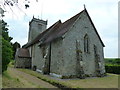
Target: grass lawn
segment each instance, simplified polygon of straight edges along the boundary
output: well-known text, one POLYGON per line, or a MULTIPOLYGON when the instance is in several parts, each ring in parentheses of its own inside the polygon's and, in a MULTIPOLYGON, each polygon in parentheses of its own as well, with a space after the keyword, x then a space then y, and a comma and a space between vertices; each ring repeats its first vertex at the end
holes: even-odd
POLYGON ((23 85, 19 80, 19 78, 13 77, 15 78, 11 77, 11 74, 10 76, 9 71, 5 71, 2 76, 2 84, 3 88, 11 88, 9 87, 13 86, 13 88, 17 88, 18 86, 18 88, 22 86, 23 85))
POLYGON ((54 85, 63 86, 70 88, 118 88, 118 76, 120 75, 112 74, 107 74, 107 76, 105 77, 99 78, 101 77, 97 78, 99 77, 95 78, 97 77, 92 78, 80 79, 76 78, 78 79, 59 79, 55 78, 45 75, 43 75, 34 71, 26 69, 17 69, 19 70, 30 74, 34 76, 38 77, 38 78, 48 82, 54 85))
POLYGON ((43 75, 35 71, 34 71, 27 69, 17 69, 19 70, 32 75, 38 78, 51 84, 60 88, 62 87, 71 88, 73 88, 65 82, 59 79, 53 78, 48 75, 43 75))
POLYGON ((80 79, 74 80, 67 80, 66 83, 67 83, 73 87, 78 88, 118 88, 118 75, 110 74, 109 73, 107 77, 97 78, 92 78, 84 79, 78 80, 80 79))
POLYGON ((23 78, 16 75, 15 75, 13 71, 10 71, 12 70, 8 68, 8 70, 3 73, 2 78, 2 87, 5 88, 30 88, 28 87, 33 88, 41 88, 39 85, 39 87, 34 84, 30 82, 29 82, 23 78))
MULTIPOLYGON (((16 69, 17 71, 21 71, 30 75, 37 77, 37 78, 47 82, 53 85, 62 88, 60 87, 75 88, 118 88, 118 79, 119 75, 113 74, 107 74, 107 76, 105 77, 95 77, 83 79, 77 79, 79 78, 73 79, 61 79, 49 76, 50 75, 45 75, 38 73, 38 72, 27 69, 16 69)), ((4 73, 2 77, 3 77, 2 79, 3 83, 2 81, 3 88, 28 88, 28 87, 32 88, 42 88, 41 84, 39 87, 37 87, 39 86, 35 84, 25 80, 24 78, 17 76, 14 73, 9 67, 7 71, 7 72, 4 73)), ((9 66, 12 68, 13 68, 13 66, 9 66)))

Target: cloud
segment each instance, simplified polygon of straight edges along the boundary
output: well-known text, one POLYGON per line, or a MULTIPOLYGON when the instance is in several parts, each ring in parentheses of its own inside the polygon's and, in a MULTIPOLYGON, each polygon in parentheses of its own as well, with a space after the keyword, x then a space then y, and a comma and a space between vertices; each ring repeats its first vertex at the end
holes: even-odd
POLYGON ((6 19, 4 20, 8 23, 9 27, 8 26, 9 30, 9 35, 14 38, 13 39, 12 41, 13 43, 17 41, 18 42, 22 44, 20 45, 23 45, 27 43, 28 31, 29 26, 28 22, 27 22, 23 20, 18 20, 12 19, 14 20, 10 19, 6 19))
POLYGON ((105 57, 113 57, 113 56, 117 58, 118 56, 118 39, 112 38, 108 37, 110 38, 106 38, 105 37, 104 42, 106 45, 104 49, 105 53, 105 57))
POLYGON ((21 46, 25 45, 28 40, 27 36, 26 38, 24 37, 17 37, 11 41, 14 43, 17 41, 19 43, 20 43, 21 46))
MULTIPOLYGON (((60 19, 62 20, 62 22, 68 19, 78 13, 84 9, 84 7, 83 5, 85 4, 89 14, 92 19, 95 26, 102 39, 105 44, 105 57, 117 57, 118 53, 117 54, 118 50, 117 44, 118 42, 118 9, 117 11, 118 5, 118 1, 116 0, 38 0, 38 3, 35 2, 35 0, 30 0, 30 8, 26 9, 25 10, 24 4, 25 4, 24 0, 20 0, 19 5, 20 8, 19 8, 15 6, 13 8, 14 13, 13 14, 11 10, 7 10, 10 12, 6 12, 5 16, 5 20, 7 21, 10 26, 10 35, 14 38, 13 42, 15 41, 19 41, 22 45, 26 43, 24 42, 27 42, 28 32, 28 24, 31 19, 33 16, 33 15, 38 18, 38 17, 43 19, 44 20, 48 20, 48 27, 60 19)), ((9 9, 8 6, 7 8, 9 9)))

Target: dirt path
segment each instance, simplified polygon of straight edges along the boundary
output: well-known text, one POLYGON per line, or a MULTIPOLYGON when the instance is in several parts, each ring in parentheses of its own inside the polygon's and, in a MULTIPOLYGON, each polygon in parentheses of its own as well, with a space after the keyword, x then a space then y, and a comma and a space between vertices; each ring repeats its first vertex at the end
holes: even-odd
MULTIPOLYGON (((19 78, 20 82, 22 82, 22 83, 28 83, 29 82, 29 84, 31 84, 31 86, 30 85, 28 85, 29 87, 28 88, 58 88, 42 80, 37 78, 38 78, 29 74, 23 72, 18 70, 16 68, 11 68, 10 66, 9 71, 13 73, 10 73, 13 77, 16 77, 19 78)), ((27 87, 26 88, 27 88, 27 87)))

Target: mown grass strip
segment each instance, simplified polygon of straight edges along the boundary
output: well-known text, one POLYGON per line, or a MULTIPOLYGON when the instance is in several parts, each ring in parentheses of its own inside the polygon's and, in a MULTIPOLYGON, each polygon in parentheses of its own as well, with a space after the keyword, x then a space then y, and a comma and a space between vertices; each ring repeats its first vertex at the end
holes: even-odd
POLYGON ((107 76, 102 78, 94 78, 84 79, 78 80, 80 79, 66 80, 61 80, 47 76, 48 75, 43 75, 37 72, 31 70, 23 69, 17 69, 20 70, 26 73, 31 74, 31 75, 36 77, 53 85, 61 89, 64 89, 69 88, 71 90, 86 90, 88 88, 101 88, 99 87, 104 88, 117 88, 117 83, 118 85, 117 79, 118 81, 118 75, 114 74, 107 74, 107 76))
POLYGON ((64 82, 62 82, 58 80, 51 79, 47 77, 40 74, 41 73, 36 72, 26 69, 17 69, 19 70, 32 75, 38 78, 51 84, 59 88, 63 88, 61 89, 65 88, 69 88, 71 90, 76 90, 76 89, 71 87, 71 86, 64 82))

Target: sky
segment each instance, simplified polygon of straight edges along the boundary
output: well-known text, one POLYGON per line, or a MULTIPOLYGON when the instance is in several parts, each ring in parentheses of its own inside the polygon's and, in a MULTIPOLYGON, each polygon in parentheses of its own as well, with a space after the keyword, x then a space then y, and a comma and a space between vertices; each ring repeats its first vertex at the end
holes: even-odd
MULTIPOLYGON (((5 11, 5 16, 3 19, 8 23, 9 27, 9 35, 14 38, 13 39, 12 41, 13 43, 17 41, 18 42, 22 45, 26 44, 28 40, 29 21, 33 18, 33 14, 35 18, 43 19, 44 20, 48 20, 48 23, 47 28, 53 24, 60 19, 61 19, 63 23, 66 20, 80 12, 84 9, 84 3, 85 5, 87 10, 98 32, 101 38, 105 45, 104 50, 104 56, 107 58, 114 58, 118 57, 118 1, 116 0, 38 0, 38 2, 34 2, 37 0, 30 0, 30 6, 27 10, 26 8, 25 10, 24 3, 27 3, 23 0, 17 0, 21 2, 18 3, 18 5, 14 5, 12 8, 12 11, 9 7, 5 7, 4 9, 6 12, 5 11)), ((1 1, 0 3, 1 5, 1 1)))

